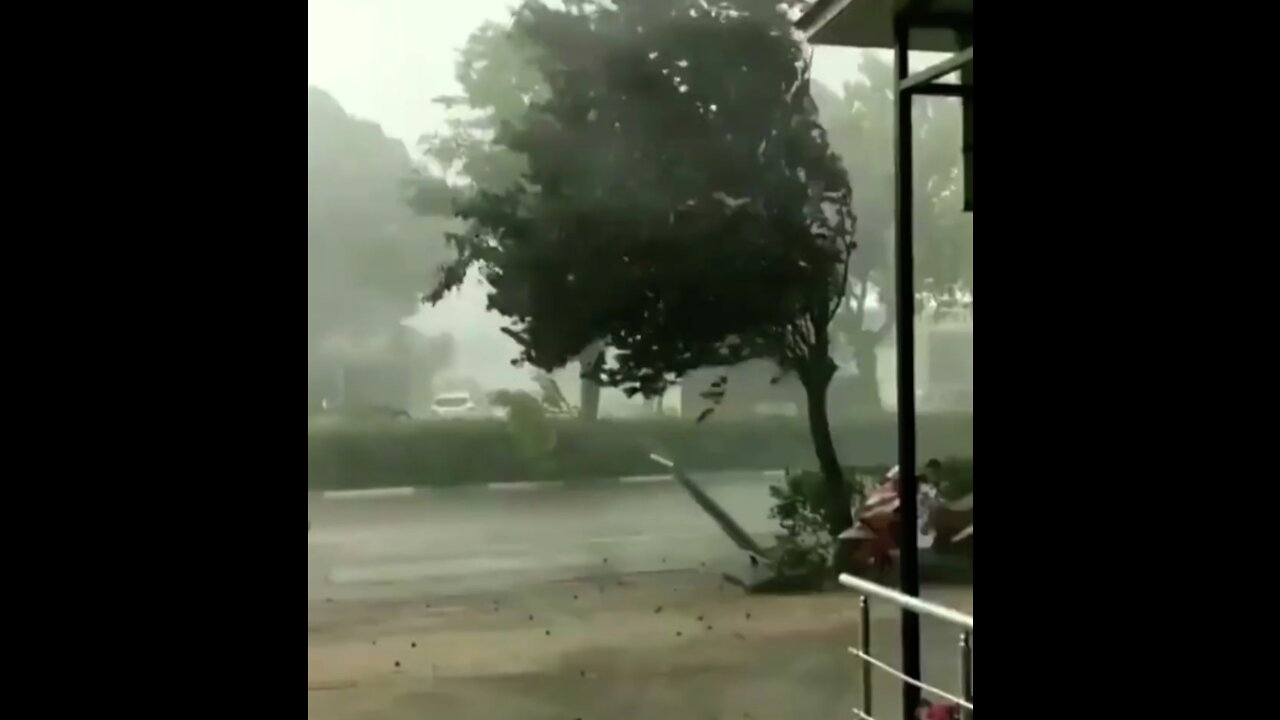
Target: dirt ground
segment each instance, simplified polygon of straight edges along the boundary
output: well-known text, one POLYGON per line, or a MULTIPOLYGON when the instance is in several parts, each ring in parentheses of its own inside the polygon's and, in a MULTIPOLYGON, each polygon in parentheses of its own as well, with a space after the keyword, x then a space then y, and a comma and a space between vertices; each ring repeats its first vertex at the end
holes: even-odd
MULTIPOLYGON (((749 596, 711 574, 684 572, 621 577, 609 576, 525 588, 517 593, 466 597, 432 596, 409 602, 316 602, 309 607, 309 717, 313 720, 644 720, 777 719, 844 717, 859 700, 858 667, 846 648, 858 642, 857 598, 849 593, 790 597, 749 596)), ((959 672, 954 630, 924 621, 925 679, 952 690, 959 672)), ((896 609, 873 604, 873 653, 893 664, 898 664, 896 609)), ((899 684, 881 675, 874 685, 877 717, 894 717, 900 702, 899 684)), ((951 588, 925 593, 933 599, 971 613, 972 589, 951 588)))

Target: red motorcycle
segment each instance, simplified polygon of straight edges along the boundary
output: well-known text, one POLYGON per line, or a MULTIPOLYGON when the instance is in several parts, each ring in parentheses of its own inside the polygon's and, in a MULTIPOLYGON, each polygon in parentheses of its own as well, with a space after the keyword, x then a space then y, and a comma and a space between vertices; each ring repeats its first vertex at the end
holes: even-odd
MULTIPOLYGON (((899 471, 896 467, 889 472, 881 483, 867 493, 864 500, 854 511, 855 525, 838 537, 851 545, 849 554, 855 565, 874 572, 885 572, 895 565, 900 555, 901 520, 899 482, 899 471)), ((917 528, 918 548, 948 555, 972 554, 972 495, 950 503, 940 501, 933 483, 926 474, 920 478, 917 506, 921 525, 917 528)))

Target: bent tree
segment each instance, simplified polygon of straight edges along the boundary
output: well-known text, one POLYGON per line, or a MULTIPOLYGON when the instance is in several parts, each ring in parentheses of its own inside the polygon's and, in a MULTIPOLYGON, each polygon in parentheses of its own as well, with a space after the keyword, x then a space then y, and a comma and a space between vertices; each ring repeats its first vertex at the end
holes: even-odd
POLYGON ((519 361, 546 370, 562 367, 596 344, 610 348, 597 368, 603 384, 654 398, 689 371, 765 357, 798 377, 807 394, 809 426, 828 496, 828 528, 835 535, 852 525, 849 498, 828 421, 827 392, 837 367, 830 353, 830 323, 844 304, 856 228, 847 173, 828 141, 811 96, 808 55, 774 0, 735 0, 710 6, 697 0, 616 0, 607 4, 571 3, 563 10, 528 1, 516 11, 511 32, 519 34, 548 89, 498 132, 494 142, 527 159, 522 179, 499 190, 476 189, 455 207, 469 228, 450 237, 459 255, 430 299, 438 300, 475 267, 490 283, 489 307, 508 319, 507 333, 521 345, 519 361))

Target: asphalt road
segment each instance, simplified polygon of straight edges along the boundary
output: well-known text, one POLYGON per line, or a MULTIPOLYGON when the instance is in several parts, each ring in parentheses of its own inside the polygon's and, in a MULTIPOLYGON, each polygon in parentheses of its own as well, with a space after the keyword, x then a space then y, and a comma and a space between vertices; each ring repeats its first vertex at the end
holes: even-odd
MULTIPOLYGON (((746 558, 678 485, 670 481, 599 487, 498 490, 483 488, 448 489, 401 497, 335 499, 309 494, 308 576, 310 600, 398 598, 422 594, 467 593, 589 575, 687 569, 746 572, 746 558)), ((778 527, 768 517, 770 480, 758 472, 696 476, 706 490, 751 533, 767 539, 778 527)))
MULTIPOLYGON (((857 640, 857 601, 848 592, 788 597, 747 595, 718 581, 717 571, 747 572, 746 559, 676 483, 655 483, 601 487, 513 490, 455 489, 398 497, 335 500, 309 495, 309 717, 313 720, 395 720, 428 717, 540 720, 615 718, 686 720, 847 716, 860 697, 856 664, 845 649, 857 640)), ((770 479, 755 473, 696 478, 748 531, 765 538, 777 529, 768 516, 770 479)), ((952 691, 958 674, 955 630, 928 620, 922 624, 925 678, 952 691)), ((873 602, 873 647, 881 659, 899 666, 897 608, 873 602)), ((876 717, 898 717, 900 688, 894 678, 876 672, 876 717)), ((930 588, 926 597, 972 613, 971 588, 930 588)))
MULTIPOLYGON (((715 577, 695 570, 626 575, 611 583, 597 576, 588 580, 542 583, 471 595, 312 604, 309 608, 309 719, 316 720, 418 720, 422 718, 467 718, 471 720, 709 720, 790 720, 797 718, 846 717, 862 697, 857 664, 845 649, 859 638, 857 597, 847 592, 792 596, 750 595, 718 583, 715 577)), ((922 623, 924 677, 952 693, 958 688, 959 662, 954 629, 926 618, 922 623)), ((872 651, 891 666, 900 666, 898 610, 888 604, 872 602, 872 651)), ((899 718, 901 689, 894 677, 876 671, 874 717, 899 718)), ((951 607, 972 613, 971 588, 929 588, 925 596, 951 607)))

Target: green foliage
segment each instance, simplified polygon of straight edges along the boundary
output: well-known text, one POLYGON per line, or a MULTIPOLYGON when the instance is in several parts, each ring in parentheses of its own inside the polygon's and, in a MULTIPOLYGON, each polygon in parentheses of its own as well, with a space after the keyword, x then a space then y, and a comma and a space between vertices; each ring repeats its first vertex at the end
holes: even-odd
MULTIPOLYGON (((798 377, 808 392, 814 449, 832 491, 833 532, 850 521, 837 494, 842 480, 823 401, 837 366, 830 357, 829 326, 844 302, 855 243, 851 191, 846 170, 831 148, 811 95, 808 54, 776 0, 732 0, 712 6, 698 0, 627 0, 568 3, 562 10, 528 0, 515 11, 508 47, 535 66, 545 93, 526 92, 521 112, 500 124, 494 144, 524 158, 526 170, 516 183, 481 183, 456 208, 469 230, 448 236, 459 254, 429 299, 438 301, 476 268, 492 288, 488 306, 508 320, 506 331, 521 348, 518 360, 549 372, 577 360, 595 382, 654 398, 689 371, 765 357, 798 377), (584 363, 583 351, 596 344, 609 347, 603 363, 584 363)), ((492 56, 501 35, 473 38, 481 56, 492 56)), ((503 115, 495 103, 509 88, 488 98, 488 123, 503 115)), ((582 415, 594 416, 595 396, 583 393, 582 415)))
POLYGON ((523 156, 492 141, 503 125, 519 119, 529 100, 545 96, 545 90, 528 46, 506 28, 496 23, 486 23, 473 32, 460 52, 453 75, 463 91, 461 95, 436 97, 436 103, 452 113, 446 120, 446 131, 427 134, 419 139, 419 147, 432 165, 431 170, 422 170, 409 182, 411 207, 420 214, 427 216, 452 217, 458 203, 477 187, 497 192, 517 183, 527 168, 523 156), (464 184, 456 187, 445 181, 444 177, 459 177, 464 184))
MULTIPOLYGON (((777 520, 785 535, 784 547, 780 562, 784 572, 795 572, 807 569, 829 567, 836 542, 830 533, 831 521, 828 510, 826 482, 822 473, 811 471, 789 472, 783 483, 768 488, 775 505, 770 510, 770 517, 777 520)), ((855 505, 877 477, 881 477, 888 468, 878 466, 869 468, 844 467, 845 494, 855 505)))
MULTIPOLYGON (((354 489, 396 486, 447 486, 535 479, 541 471, 513 440, 511 425, 505 420, 348 422, 326 419, 311 421, 308 436, 308 483, 311 490, 354 489)), ((601 420, 591 423, 568 419, 552 421, 556 436, 549 454, 557 480, 577 481, 660 472, 648 456, 657 446, 693 472, 747 469, 773 470, 813 465, 813 450, 808 428, 803 420, 782 418, 753 421, 719 421, 696 426, 687 419, 656 418, 651 420, 601 420)), ((896 422, 891 415, 872 415, 835 423, 832 431, 838 453, 866 467, 893 463, 896 451, 896 422)), ((920 417, 919 435, 922 457, 966 456, 972 449, 972 418, 965 414, 920 417)))
POLYGON ((445 172, 462 176, 475 188, 498 193, 518 182, 527 168, 524 156, 492 141, 505 124, 518 122, 525 113, 528 103, 544 99, 547 93, 544 81, 534 60, 534 50, 524 38, 499 23, 486 23, 473 32, 460 52, 456 62, 454 76, 462 90, 462 95, 437 98, 435 102, 447 110, 458 110, 447 121, 447 131, 425 135, 419 142, 425 154, 445 172))
MULTIPOLYGON (((469 187, 451 188, 437 177, 422 175, 415 183, 412 205, 423 215, 451 215, 468 193, 503 193, 518 184, 528 169, 525 155, 493 140, 507 127, 521 123, 531 102, 545 101, 549 93, 536 60, 536 47, 523 35, 496 23, 485 23, 469 37, 456 62, 455 77, 463 91, 461 95, 437 98, 436 102, 455 113, 447 122, 448 130, 421 138, 421 149, 442 172, 463 178, 469 187)), ((600 371, 594 362, 601 357, 602 348, 598 343, 588 346, 573 359, 579 364, 583 380, 577 410, 586 420, 598 416, 600 371)), ((461 277, 457 268, 451 277, 461 277)), ((552 409, 563 411, 569 404, 552 409)))
POLYGON ((805 574, 821 570, 829 565, 834 547, 834 540, 828 531, 829 523, 825 509, 825 492, 820 474, 801 473, 788 476, 782 485, 770 486, 769 492, 775 503, 770 512, 770 517, 777 520, 784 533, 781 552, 778 561, 780 571, 785 574, 805 574))
POLYGON ((391 336, 399 329, 399 320, 417 309, 417 299, 432 285, 430 270, 452 256, 444 242, 444 230, 454 222, 419 218, 404 205, 402 182, 412 171, 411 158, 402 143, 386 136, 378 125, 351 117, 331 96, 316 88, 308 89, 308 227, 308 359, 314 361, 327 342, 367 333, 391 336))
POLYGON ((507 409, 507 424, 510 435, 532 474, 536 477, 545 477, 551 474, 554 468, 553 455, 557 439, 557 431, 542 401, 526 392, 501 390, 493 394, 491 401, 494 406, 507 409))
MULTIPOLYGON (((830 566, 836 543, 826 529, 830 526, 826 513, 826 493, 823 475, 812 470, 788 474, 783 483, 771 486, 769 492, 774 503, 769 516, 777 520, 784 533, 780 567, 785 573, 805 573, 830 566)), ((952 501, 973 492, 972 458, 949 457, 941 461, 943 467, 934 474, 941 497, 952 501)), ((888 464, 844 468, 847 493, 854 505, 858 504, 874 486, 886 476, 890 468, 888 464)))
POLYGON ((512 35, 526 48, 549 92, 499 131, 496 143, 527 159, 524 181, 498 191, 482 186, 458 208, 472 230, 452 237, 460 256, 433 297, 438 299, 477 265, 492 286, 491 307, 511 320, 509 334, 522 345, 521 359, 543 369, 561 368, 594 341, 606 340, 615 352, 603 374, 605 383, 652 396, 689 369, 761 356, 776 358, 784 368, 828 371, 825 330, 844 293, 844 268, 853 247, 848 183, 841 163, 829 149, 808 91, 808 70, 802 51, 775 3, 752 0, 734 2, 735 16, 689 0, 629 0, 612 9, 586 5, 560 12, 530 1, 517 10, 512 35))
POLYGON ((941 470, 936 473, 939 495, 945 500, 950 501, 962 498, 972 493, 973 489, 973 461, 971 457, 960 458, 954 457, 949 457, 941 460, 942 466, 941 470))
MULTIPOLYGON (((777 519, 784 522, 788 516, 794 512, 806 513, 811 512, 819 512, 823 506, 824 480, 820 472, 805 470, 788 474, 783 484, 771 486, 770 495, 781 504, 785 501, 787 509, 775 508, 777 519)), ((852 501, 856 501, 864 496, 867 489, 886 474, 890 466, 873 465, 857 467, 847 466, 844 469, 846 492, 852 501)))

